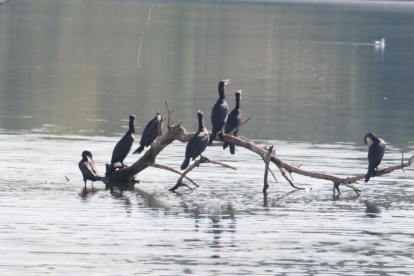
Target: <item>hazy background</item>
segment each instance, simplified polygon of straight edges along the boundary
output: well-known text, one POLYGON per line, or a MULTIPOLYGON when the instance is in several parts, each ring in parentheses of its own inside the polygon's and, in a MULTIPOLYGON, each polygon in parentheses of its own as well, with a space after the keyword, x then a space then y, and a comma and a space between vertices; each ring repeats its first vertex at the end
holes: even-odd
POLYGON ((196 112, 200 109, 204 111, 208 128, 212 128, 209 117, 213 105, 217 98, 217 83, 224 78, 233 79, 226 92, 230 108, 234 107, 234 91, 243 89, 242 108, 244 118, 255 117, 240 133, 252 139, 269 139, 331 143, 339 141, 361 144, 363 136, 372 130, 391 144, 404 148, 413 140, 414 60, 414 5, 410 2, 379 2, 365 1, 352 4, 335 1, 328 5, 312 1, 306 4, 290 4, 286 1, 46 1, 29 1, 21 0, 10 2, 0 7, 0 128, 6 131, 50 132, 60 134, 102 135, 111 136, 124 131, 120 127, 131 113, 137 115, 137 126, 143 126, 159 111, 165 113, 164 100, 177 110, 174 119, 190 130, 196 129, 196 112), (386 38, 386 48, 375 47, 371 41, 386 38), (142 41, 141 49, 138 68, 138 52, 142 41))

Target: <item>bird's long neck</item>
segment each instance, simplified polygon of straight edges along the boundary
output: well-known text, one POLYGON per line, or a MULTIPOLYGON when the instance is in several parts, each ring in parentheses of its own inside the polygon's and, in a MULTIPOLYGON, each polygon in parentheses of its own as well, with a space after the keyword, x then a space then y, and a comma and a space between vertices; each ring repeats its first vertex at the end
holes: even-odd
POLYGON ((236 97, 236 109, 240 109, 240 98, 238 97, 236 97))
POLYGON ((134 120, 130 120, 129 123, 129 132, 134 133, 135 133, 135 129, 134 120))
POLYGON ((199 115, 198 117, 199 125, 199 130, 202 130, 204 127, 203 116, 199 115))
POLYGON ((220 99, 223 100, 225 99, 225 86, 223 85, 219 85, 219 86, 218 90, 220 99))

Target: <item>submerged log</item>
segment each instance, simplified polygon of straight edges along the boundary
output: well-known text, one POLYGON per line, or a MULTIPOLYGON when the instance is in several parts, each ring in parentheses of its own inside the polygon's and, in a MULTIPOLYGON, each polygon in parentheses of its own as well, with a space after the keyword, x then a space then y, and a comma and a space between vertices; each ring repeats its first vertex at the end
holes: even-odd
MULTIPOLYGON (((362 192, 351 184, 365 178, 365 175, 360 175, 344 178, 319 172, 308 171, 284 162, 275 155, 274 150, 270 151, 266 147, 260 146, 246 138, 241 136, 235 137, 230 133, 223 136, 224 142, 240 147, 242 147, 258 155, 265 161, 266 167, 266 171, 270 170, 267 165, 271 162, 277 166, 283 177, 287 180, 290 185, 296 189, 305 189, 296 186, 287 176, 286 171, 290 174, 294 173, 313 178, 330 181, 334 184, 334 187, 340 194, 339 185, 342 184, 353 190, 359 195, 362 192)), ((168 116, 168 131, 157 138, 144 155, 140 158, 131 166, 117 170, 110 176, 110 182, 134 182, 134 176, 149 167, 154 165, 156 158, 162 151, 166 147, 174 141, 179 141, 185 143, 191 139, 195 133, 188 133, 181 124, 174 125, 170 118, 174 110, 170 111, 167 104, 168 116)), ((409 166, 413 163, 414 155, 406 163, 402 161, 400 165, 382 169, 377 172, 376 176, 384 175, 409 166)), ((267 171, 265 174, 265 183, 263 191, 266 192, 268 186, 267 181, 267 171)), ((187 174, 184 172, 180 179, 181 179, 187 174)), ((250 119, 242 123, 239 127, 250 119)))

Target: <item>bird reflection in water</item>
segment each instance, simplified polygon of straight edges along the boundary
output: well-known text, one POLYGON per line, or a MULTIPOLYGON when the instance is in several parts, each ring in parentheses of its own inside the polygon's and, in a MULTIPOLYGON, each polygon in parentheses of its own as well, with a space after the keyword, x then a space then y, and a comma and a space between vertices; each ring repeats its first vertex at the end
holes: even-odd
POLYGON ((377 218, 381 212, 380 208, 374 203, 367 200, 365 200, 364 203, 366 207, 365 211, 366 215, 366 217, 371 218, 377 218))
MULTIPOLYGON (((209 247, 214 248, 216 254, 211 255, 211 258, 220 258, 220 249, 224 247, 236 247, 235 243, 236 227, 236 220, 235 215, 236 211, 230 202, 219 207, 211 207, 203 205, 188 206, 184 201, 181 205, 183 208, 184 212, 194 218, 194 232, 203 232, 212 234, 212 240, 208 241, 209 247), (230 240, 226 240, 227 237, 230 240)), ((200 242, 200 240, 183 240, 189 244, 189 247, 194 246, 194 243, 200 242)))
POLYGON ((78 194, 83 200, 84 198, 84 200, 89 198, 96 194, 99 190, 100 189, 94 188, 89 189, 84 187, 78 194))
POLYGON ((105 186, 105 190, 109 190, 112 196, 113 196, 116 198, 120 198, 123 196, 123 192, 126 191, 134 191, 134 187, 135 183, 131 182, 126 182, 124 183, 114 183, 108 184, 105 186))

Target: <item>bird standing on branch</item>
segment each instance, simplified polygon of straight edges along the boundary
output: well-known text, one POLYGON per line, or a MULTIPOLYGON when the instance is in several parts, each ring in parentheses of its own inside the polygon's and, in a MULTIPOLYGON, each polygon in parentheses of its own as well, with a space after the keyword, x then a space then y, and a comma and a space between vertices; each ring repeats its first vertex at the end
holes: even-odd
POLYGON ((162 120, 161 115, 160 113, 157 113, 156 117, 149 121, 146 126, 142 134, 140 142, 140 147, 136 149, 133 153, 134 154, 139 154, 143 151, 145 147, 147 147, 152 144, 158 136, 159 134, 159 130, 158 125, 161 120, 162 120))
POLYGON ((364 140, 365 144, 369 146, 368 157, 369 164, 368 169, 368 171, 365 177, 365 182, 368 182, 371 176, 375 176, 377 172, 377 168, 381 162, 385 152, 386 144, 384 140, 380 138, 378 138, 372 133, 368 133, 364 138, 364 140))
MULTIPOLYGON (((235 93, 236 102, 236 106, 231 112, 228 116, 228 118, 225 127, 225 132, 226 134, 230 132, 237 127, 242 123, 242 117, 240 108, 241 94, 241 90, 240 90, 235 93)), ((224 143, 223 145, 223 149, 226 149, 228 145, 229 146, 231 154, 235 154, 235 146, 232 144, 224 143)), ((237 137, 238 133, 239 130, 236 130, 232 135, 237 137)))
POLYGON ((221 141, 223 140, 223 136, 222 129, 225 125, 227 120, 229 108, 225 98, 225 89, 227 84, 230 83, 230 79, 226 79, 221 81, 220 81, 218 86, 219 98, 213 107, 211 115, 212 129, 212 133, 210 137, 209 144, 211 144, 214 140, 218 133, 221 141))
POLYGON ((116 145, 113 151, 111 162, 110 166, 109 166, 106 174, 107 176, 111 174, 115 169, 114 168, 114 164, 118 162, 122 163, 123 168, 125 166, 123 162, 126 157, 130 151, 133 143, 135 139, 135 126, 134 124, 135 120, 135 116, 130 114, 129 119, 129 129, 126 133, 116 145))
POLYGON ((187 168, 189 164, 191 158, 193 160, 203 153, 206 148, 208 144, 209 138, 209 134, 207 130, 204 125, 203 118, 203 113, 200 111, 198 111, 198 115, 199 127, 198 131, 197 131, 187 144, 186 148, 185 159, 181 166, 182 171, 183 170, 187 168))

